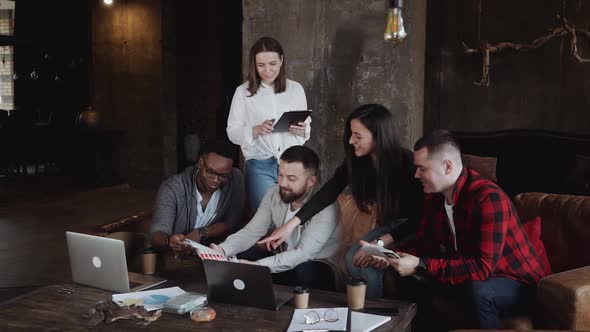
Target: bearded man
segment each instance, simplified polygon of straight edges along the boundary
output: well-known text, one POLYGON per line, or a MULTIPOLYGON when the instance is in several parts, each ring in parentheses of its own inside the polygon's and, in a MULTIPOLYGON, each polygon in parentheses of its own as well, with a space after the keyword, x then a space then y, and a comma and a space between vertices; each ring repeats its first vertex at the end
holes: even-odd
POLYGON ((341 240, 341 231, 339 225, 339 210, 336 204, 330 205, 312 218, 309 222, 299 226, 283 244, 273 252, 262 251, 254 244, 269 232, 287 222, 314 193, 318 188, 319 158, 313 150, 304 146, 292 146, 282 153, 279 164, 278 184, 267 192, 253 218, 244 228, 228 237, 224 242, 218 245, 210 244, 211 248, 227 256, 237 256, 241 263, 265 265, 273 272, 273 280, 278 283, 330 290, 335 288, 341 279, 342 273, 337 267, 337 255, 341 240))

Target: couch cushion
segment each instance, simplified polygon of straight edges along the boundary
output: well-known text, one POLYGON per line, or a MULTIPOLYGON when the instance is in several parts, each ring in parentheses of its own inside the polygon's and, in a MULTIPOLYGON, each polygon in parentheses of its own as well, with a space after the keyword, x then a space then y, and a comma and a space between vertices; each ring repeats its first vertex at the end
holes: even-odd
POLYGON ((545 247, 549 261, 554 272, 559 272, 585 266, 590 265, 590 217, 590 197, 539 193, 521 193, 514 198, 514 204, 521 220, 528 220, 540 215, 543 233, 542 231, 541 238, 545 247))
POLYGON ((523 222, 523 225, 525 232, 529 238, 540 260, 541 265, 546 276, 552 274, 550 263, 547 256, 545 247, 541 239, 541 218, 538 216, 534 218, 523 222))
POLYGON ((484 177, 496 183, 498 182, 496 174, 496 170, 497 158, 493 157, 484 157, 473 155, 466 154, 462 154, 462 161, 464 166, 471 169, 475 171, 484 177))
POLYGON ((590 331, 590 266, 586 266, 581 268, 554 274, 544 278, 540 282, 537 289, 537 309, 539 325, 544 328, 567 329, 579 331, 590 331))

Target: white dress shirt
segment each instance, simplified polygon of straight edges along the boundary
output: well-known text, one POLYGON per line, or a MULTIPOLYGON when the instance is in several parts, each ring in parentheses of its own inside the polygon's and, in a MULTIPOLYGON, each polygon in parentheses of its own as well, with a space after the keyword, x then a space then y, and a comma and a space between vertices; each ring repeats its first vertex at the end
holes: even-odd
POLYGON ((285 149, 295 145, 302 145, 309 139, 311 130, 311 117, 306 120, 306 125, 305 137, 301 137, 289 132, 275 133, 260 135, 254 140, 252 133, 252 128, 271 118, 277 121, 285 111, 307 110, 307 105, 305 93, 300 83, 286 79, 286 91, 276 94, 272 86, 262 83, 256 94, 250 97, 250 93, 247 89, 248 82, 244 83, 237 88, 233 97, 230 112, 227 123, 227 133, 230 140, 235 144, 241 146, 242 152, 246 160, 251 159, 263 160, 274 157, 278 160, 285 149))

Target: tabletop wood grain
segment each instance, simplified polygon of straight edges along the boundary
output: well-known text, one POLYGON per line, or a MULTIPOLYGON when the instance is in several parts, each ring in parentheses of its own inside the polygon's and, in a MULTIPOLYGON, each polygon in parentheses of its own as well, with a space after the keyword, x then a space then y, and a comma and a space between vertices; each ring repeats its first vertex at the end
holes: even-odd
MULTIPOLYGON (((88 319, 84 317, 98 301, 111 301, 112 292, 70 283, 45 286, 28 293, 0 303, 0 324, 2 330, 80 331, 88 331, 88 319), (70 294, 62 289, 72 289, 70 294)), ((96 331, 160 331, 164 330, 181 331, 226 331, 230 332, 251 331, 263 332, 272 331, 285 331, 289 325, 294 308, 290 301, 277 311, 265 310, 237 305, 214 303, 208 304, 218 313, 214 321, 203 323, 192 322, 188 314, 181 315, 164 313, 160 319, 146 326, 137 324, 136 320, 121 320, 111 323, 102 323, 89 330, 96 331)), ((375 331, 408 331, 416 312, 416 304, 404 302, 383 300, 366 300, 366 306, 395 308, 398 312, 391 321, 375 331)), ((170 280, 161 287, 179 286, 186 291, 206 293, 206 286, 200 273, 192 268, 192 273, 184 273, 173 269, 165 276, 170 280)), ((346 307, 346 294, 342 293, 310 290, 309 308, 332 307, 346 307)))

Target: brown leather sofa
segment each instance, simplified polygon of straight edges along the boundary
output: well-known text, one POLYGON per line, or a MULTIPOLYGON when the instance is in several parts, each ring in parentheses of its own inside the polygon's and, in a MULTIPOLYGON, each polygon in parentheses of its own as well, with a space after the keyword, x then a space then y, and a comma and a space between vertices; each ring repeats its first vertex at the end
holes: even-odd
MULTIPOLYGON (((534 328, 576 330, 590 330, 590 196, 577 196, 537 193, 523 193, 516 196, 514 203, 522 220, 527 220, 537 216, 541 216, 542 230, 541 237, 554 273, 541 280, 538 286, 534 323, 534 328)), ((521 328, 526 326, 520 325, 507 326, 513 328, 521 328)))

